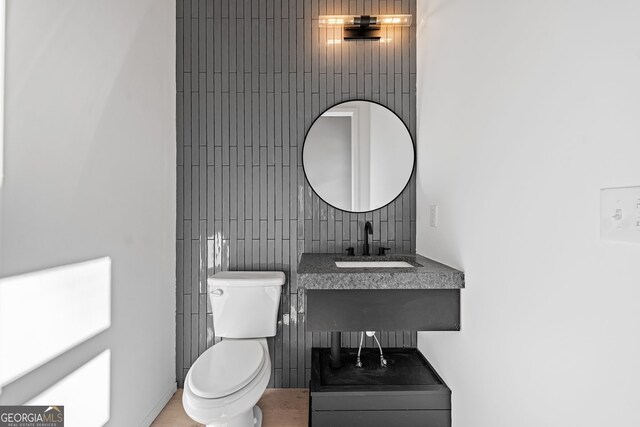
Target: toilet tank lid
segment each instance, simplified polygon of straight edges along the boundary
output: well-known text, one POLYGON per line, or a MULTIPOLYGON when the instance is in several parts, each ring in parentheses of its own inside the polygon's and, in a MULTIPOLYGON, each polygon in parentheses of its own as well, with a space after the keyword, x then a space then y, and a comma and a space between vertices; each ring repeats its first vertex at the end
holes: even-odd
POLYGON ((222 272, 219 272, 208 278, 208 282, 209 286, 253 286, 257 287, 270 286, 282 286, 285 282, 285 273, 278 271, 226 271, 222 272))

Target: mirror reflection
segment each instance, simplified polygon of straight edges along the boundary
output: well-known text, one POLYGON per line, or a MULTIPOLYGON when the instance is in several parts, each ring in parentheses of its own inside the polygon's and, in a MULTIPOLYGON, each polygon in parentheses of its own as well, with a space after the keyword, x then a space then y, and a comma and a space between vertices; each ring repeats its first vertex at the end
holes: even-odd
POLYGON ((314 122, 307 134, 303 149, 303 165, 306 176, 314 191, 327 203, 341 210, 355 212, 365 212, 380 208, 390 203, 403 191, 411 176, 414 164, 414 148, 411 136, 405 124, 394 112, 379 104, 367 101, 348 101, 329 108, 314 122))

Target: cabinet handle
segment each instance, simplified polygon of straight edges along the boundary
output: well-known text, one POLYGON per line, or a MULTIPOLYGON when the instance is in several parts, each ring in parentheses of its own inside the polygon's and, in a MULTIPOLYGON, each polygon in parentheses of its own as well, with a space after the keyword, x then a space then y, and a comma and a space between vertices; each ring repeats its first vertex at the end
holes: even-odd
POLYGON ((215 296, 222 296, 223 294, 223 290, 221 289, 216 289, 212 291, 212 294, 215 296))

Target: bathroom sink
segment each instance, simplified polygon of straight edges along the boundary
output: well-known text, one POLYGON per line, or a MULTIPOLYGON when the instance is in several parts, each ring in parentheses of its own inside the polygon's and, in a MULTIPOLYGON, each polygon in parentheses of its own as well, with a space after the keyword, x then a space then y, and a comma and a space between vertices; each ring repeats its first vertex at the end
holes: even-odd
POLYGON ((393 254, 385 256, 353 256, 330 253, 302 253, 298 267, 298 290, 303 289, 306 327, 307 332, 335 332, 346 331, 380 330, 389 331, 429 331, 460 330, 460 293, 464 285, 464 273, 418 254, 393 254))
POLYGON ((414 266, 408 262, 402 261, 335 261, 336 267, 343 268, 413 268, 414 266))
POLYGON ((383 256, 365 256, 359 255, 351 256, 332 253, 327 254, 313 253, 303 253, 298 266, 298 286, 308 291, 313 290, 354 290, 393 289, 398 290, 421 289, 459 289, 464 288, 464 273, 430 259, 424 257, 418 254, 394 254, 383 256))

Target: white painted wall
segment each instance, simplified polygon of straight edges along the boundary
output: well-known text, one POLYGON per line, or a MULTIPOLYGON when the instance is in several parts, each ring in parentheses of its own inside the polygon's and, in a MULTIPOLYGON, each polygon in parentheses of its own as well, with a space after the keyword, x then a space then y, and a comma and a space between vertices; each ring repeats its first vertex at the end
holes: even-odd
POLYGON ((7 7, 6 100, 4 184, 0 190, 0 277, 6 277, 108 256, 111 260, 111 327, 15 382, 4 386, 0 399, 1 404, 22 403, 41 395, 53 399, 56 390, 70 390, 79 396, 88 390, 59 386, 79 368, 93 360, 110 360, 109 401, 104 402, 113 426, 149 424, 175 386, 175 2, 170 0, 57 0, 9 0, 7 7))
POLYGON ((485 1, 431 0, 418 3, 418 197, 417 252, 466 271, 467 287, 463 292, 462 332, 419 333, 419 347, 453 389, 453 418, 455 427, 640 426, 640 309, 640 246, 606 243, 599 241, 599 188, 640 184, 640 1, 485 1), (440 205, 440 227, 429 228, 428 213, 431 204, 440 205))

